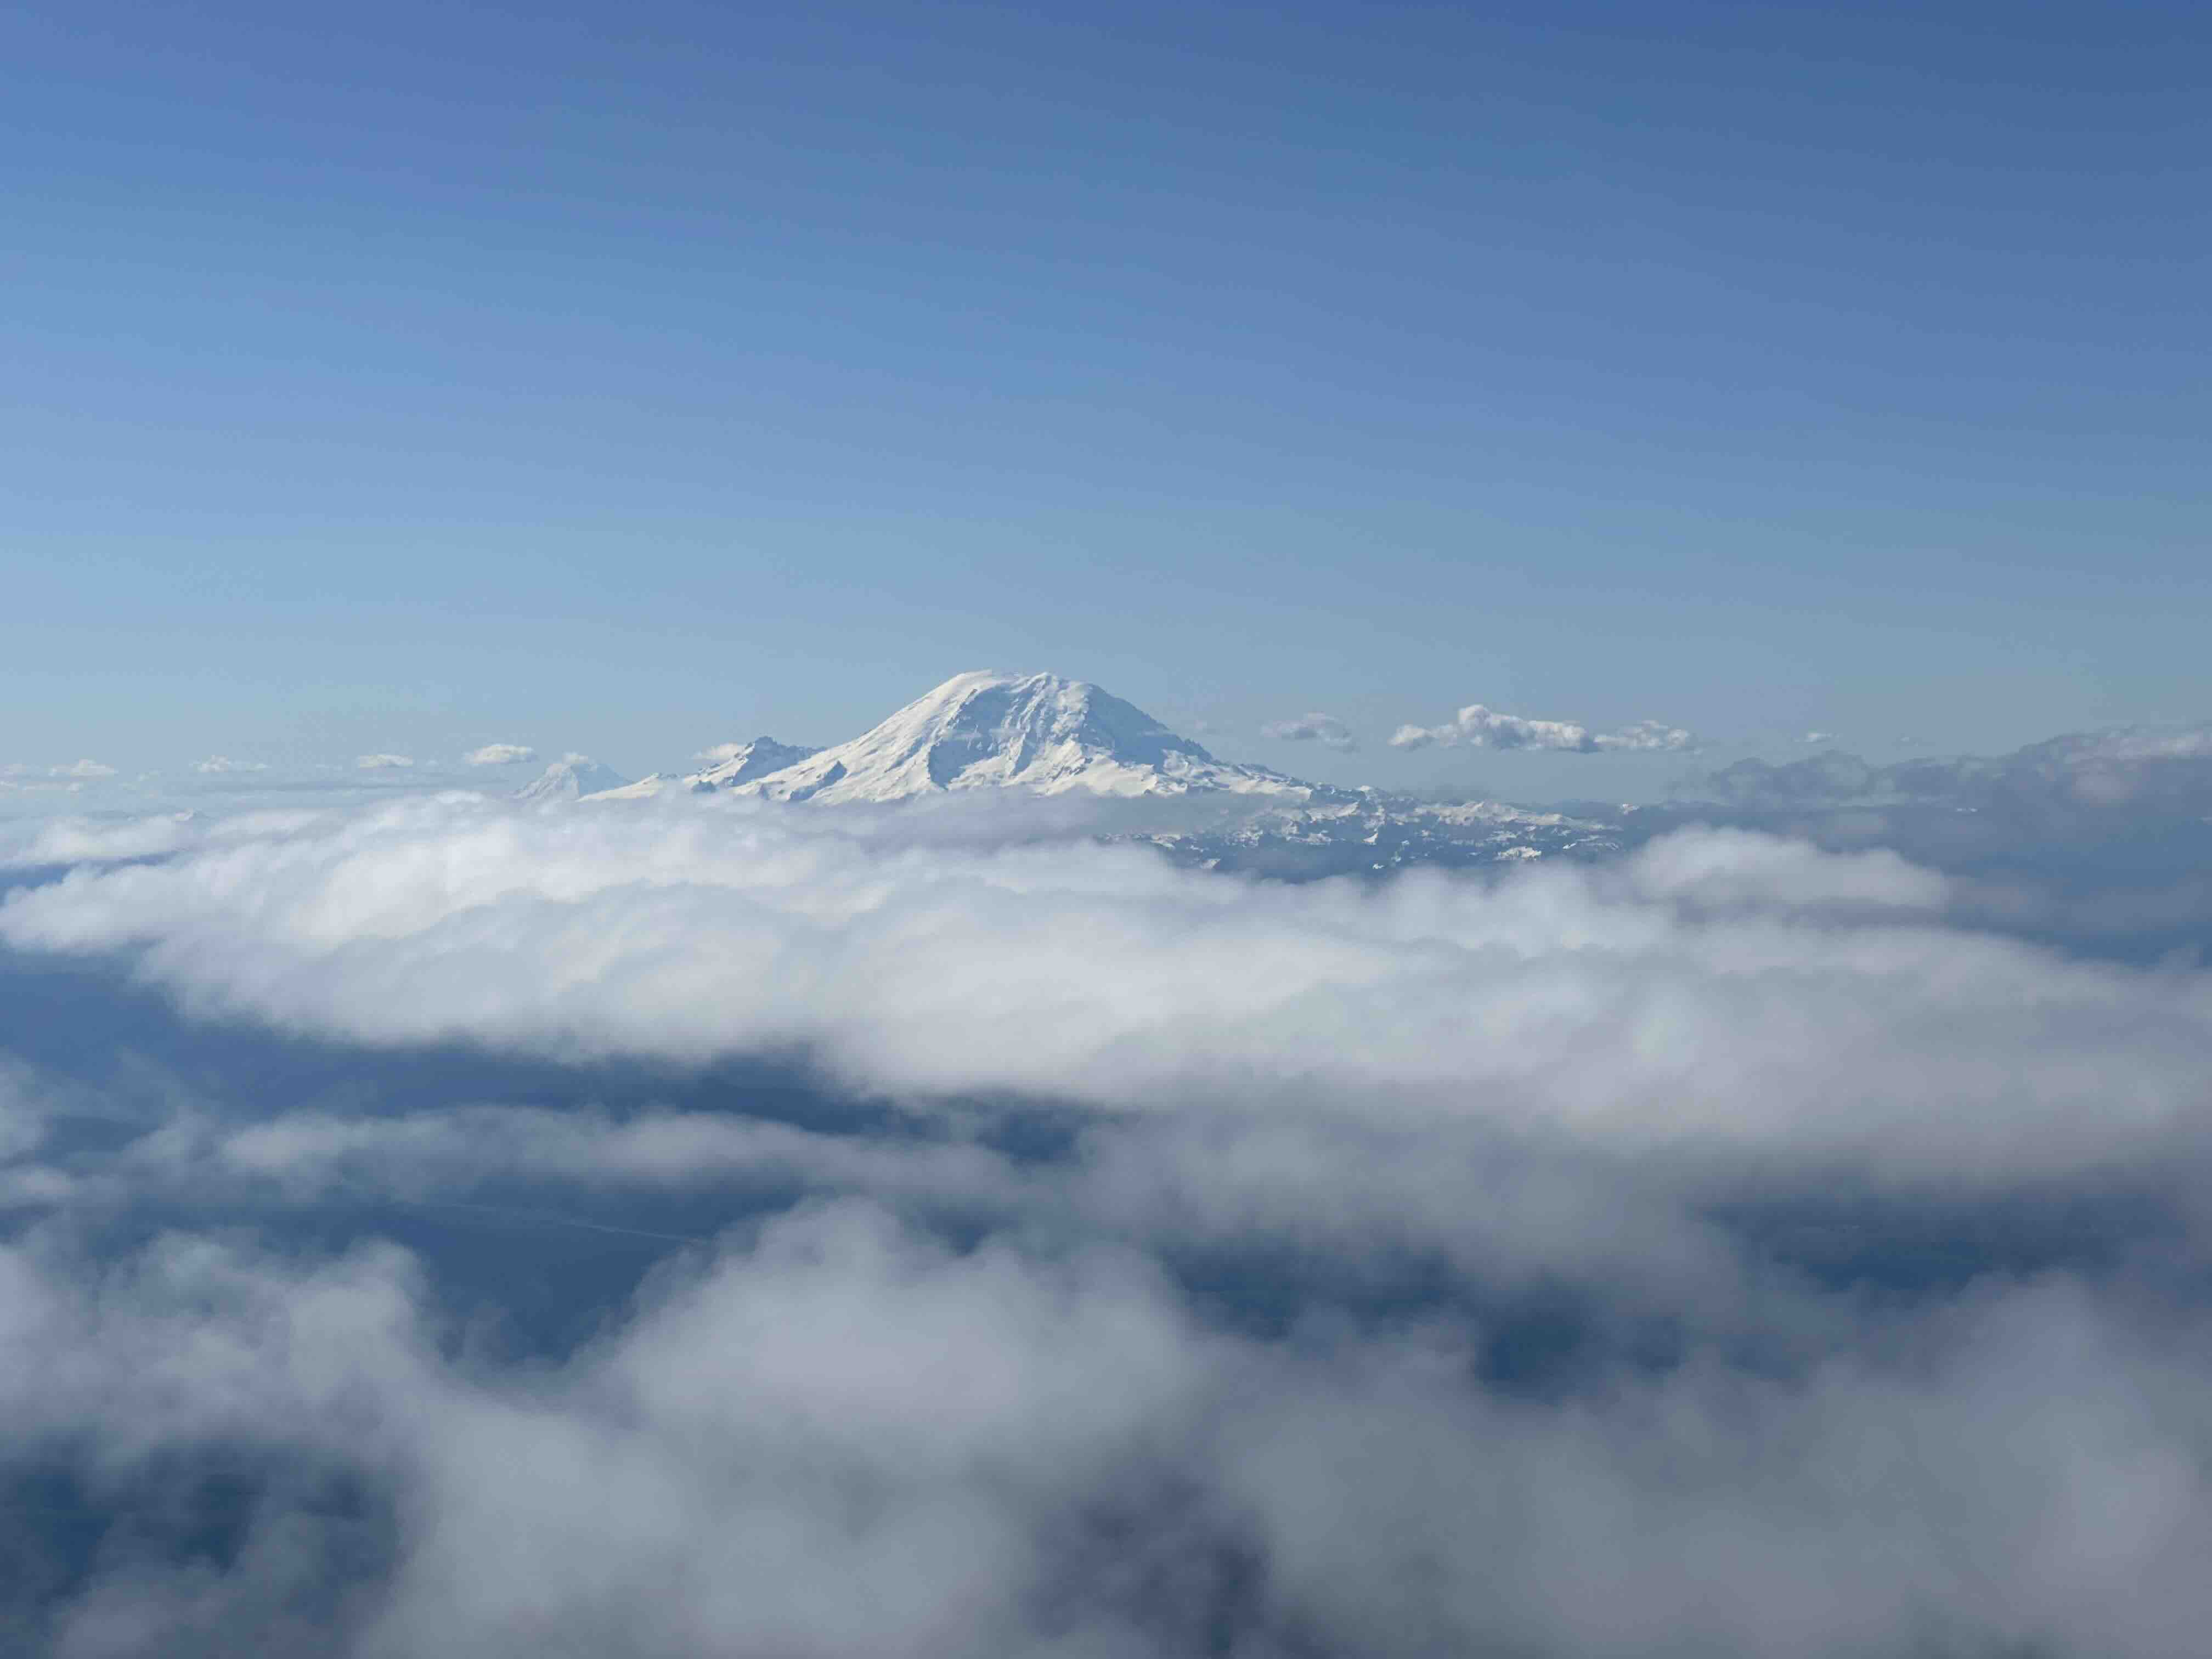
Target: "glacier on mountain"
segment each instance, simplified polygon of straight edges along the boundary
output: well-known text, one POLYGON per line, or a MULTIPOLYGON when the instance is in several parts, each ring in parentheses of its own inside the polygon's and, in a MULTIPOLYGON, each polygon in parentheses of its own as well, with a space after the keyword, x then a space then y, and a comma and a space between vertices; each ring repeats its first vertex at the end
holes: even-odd
POLYGON ((805 760, 819 752, 818 746, 788 744, 763 735, 741 744, 726 745, 714 752, 714 764, 685 776, 684 781, 694 787, 727 788, 763 778, 805 760))
POLYGON ((1048 675, 975 672, 954 677, 857 738, 738 787, 739 793, 824 804, 892 801, 948 791, 1012 786, 1048 795, 1078 791, 1108 796, 1178 795, 1208 790, 1306 799, 1346 793, 1255 766, 1223 762, 1133 706, 1088 683, 1048 675))
POLYGON ((783 744, 764 735, 745 743, 722 744, 699 758, 709 758, 713 764, 688 773, 655 772, 634 782, 598 792, 589 798, 599 800, 649 799, 672 793, 709 793, 767 775, 819 752, 815 746, 783 744))
POLYGON ((1596 856, 1619 849, 1608 823, 1484 802, 1445 803, 1305 781, 1262 767, 1224 761, 1139 709, 1093 684, 1048 674, 976 672, 957 675, 851 741, 817 750, 763 738, 712 751, 714 764, 690 774, 660 773, 589 797, 600 802, 676 795, 726 795, 821 806, 899 805, 981 799, 1001 789, 1029 799, 1096 799, 1089 831, 1108 840, 1149 844, 1182 864, 1297 879, 1426 864, 1479 866, 1554 854, 1596 856))

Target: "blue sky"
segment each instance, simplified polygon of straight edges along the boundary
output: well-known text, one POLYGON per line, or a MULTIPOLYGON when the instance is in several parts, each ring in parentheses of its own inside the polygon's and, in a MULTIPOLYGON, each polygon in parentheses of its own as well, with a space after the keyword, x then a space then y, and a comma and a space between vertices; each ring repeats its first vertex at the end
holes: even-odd
POLYGON ((1036 666, 1096 679, 1231 754, 1349 781, 1481 776, 1506 791, 1614 795, 1656 789, 1680 760, 1389 752, 1381 738, 1468 702, 1601 726, 1655 717, 1761 753, 1816 728, 1856 749, 1994 749, 2105 722, 2206 717, 2208 252, 2212 252, 2212 21, 2200 7, 1631 5, 749 9, 652 3, 617 8, 22 7, 0 22, 0 246, 10 300, 0 319, 9 763, 179 767, 212 751, 291 762, 520 740, 644 770, 753 731, 836 741, 957 669, 1036 666), (1258 738, 1264 720, 1332 712, 1366 739, 1349 759, 1258 738))

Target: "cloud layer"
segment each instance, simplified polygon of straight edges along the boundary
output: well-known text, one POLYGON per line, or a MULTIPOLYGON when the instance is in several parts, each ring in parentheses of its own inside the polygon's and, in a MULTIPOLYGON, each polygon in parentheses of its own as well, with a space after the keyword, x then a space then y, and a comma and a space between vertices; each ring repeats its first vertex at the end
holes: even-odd
POLYGON ((1690 831, 1660 840, 1618 866, 1543 868, 1493 884, 1417 871, 1381 889, 1332 882, 1292 888, 1224 882, 1170 867, 1140 849, 1082 844, 916 847, 886 817, 863 834, 821 815, 734 800, 532 815, 465 797, 354 812, 113 830, 121 847, 154 833, 179 849, 163 862, 89 868, 0 906, 0 940, 20 949, 135 952, 138 972, 204 1010, 376 1044, 464 1040, 536 1051, 702 1060, 728 1053, 801 1053, 854 1085, 906 1091, 1014 1091, 1133 1109, 1194 1089, 1254 1102, 1358 1091, 1363 1111, 1536 1126, 1628 1147, 1683 1141, 1844 1151, 1887 1162, 2121 1157, 2198 1124, 2202 1068, 2212 1059, 2212 1001, 2202 982, 2061 959, 2025 945, 1941 925, 1950 884, 1882 851, 1837 855, 1748 831, 1690 831))
POLYGON ((1742 830, 1674 833, 1615 863, 1288 886, 1188 872, 1012 811, 822 813, 717 797, 531 811, 460 796, 346 811, 42 825, 12 855, 27 881, 1 905, 0 1158, 0 1465, 21 1586, 0 1595, 12 1646, 62 1656, 236 1652, 1153 1656, 2186 1654, 2212 1612, 2212 1322, 2202 1310, 2212 989, 2202 972, 2089 963, 1965 926, 1960 883, 1879 849, 1840 854, 1742 830))

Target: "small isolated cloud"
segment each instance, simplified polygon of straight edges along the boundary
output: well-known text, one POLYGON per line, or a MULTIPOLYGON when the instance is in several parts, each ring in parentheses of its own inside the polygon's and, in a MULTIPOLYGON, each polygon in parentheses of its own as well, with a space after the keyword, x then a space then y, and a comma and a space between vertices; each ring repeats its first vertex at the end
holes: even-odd
POLYGON ((736 758, 746 753, 752 745, 744 742, 730 741, 714 744, 696 753, 692 759, 714 763, 724 763, 736 758))
POLYGON ((117 768, 90 759, 81 759, 75 762, 50 769, 50 775, 55 777, 84 780, 103 779, 115 775, 117 768))
POLYGON ((1405 749, 1461 746, 1500 750, 1542 750, 1563 752, 1674 751, 1693 748, 1696 740, 1688 730, 1648 720, 1611 731, 1593 732, 1581 723, 1531 718, 1498 712, 1479 703, 1462 707, 1451 721, 1434 726, 1402 725, 1389 740, 1392 746, 1405 749))
POLYGON ((358 757, 356 763, 356 769, 368 770, 412 768, 416 763, 411 757, 391 753, 366 754, 358 757))
POLYGON ((1314 712, 1292 719, 1268 723, 1261 728, 1263 737, 1283 741, 1316 742, 1335 750, 1348 751, 1357 748, 1357 739, 1342 720, 1328 714, 1314 712))
POLYGON ((209 757, 195 763, 193 769, 199 774, 256 773, 269 769, 264 763, 236 760, 219 755, 209 757))
POLYGON ((1808 731, 1803 734, 1799 740, 1802 744, 1811 745, 1826 744, 1834 740, 1834 734, 1820 731, 1808 731))
POLYGON ((532 747, 524 744, 499 743, 488 744, 471 751, 463 757, 465 763, 473 766, 501 766, 531 762, 537 758, 537 752, 532 747))

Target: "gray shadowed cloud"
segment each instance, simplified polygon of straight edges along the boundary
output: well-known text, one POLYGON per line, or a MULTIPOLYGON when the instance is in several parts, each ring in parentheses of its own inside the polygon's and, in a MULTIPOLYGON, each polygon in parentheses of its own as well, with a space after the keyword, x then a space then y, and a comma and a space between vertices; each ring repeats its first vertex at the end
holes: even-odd
POLYGON ((1389 740, 1392 746, 1407 750, 1437 746, 1504 750, 1534 750, 1582 753, 1686 750, 1695 746, 1695 739, 1688 730, 1648 720, 1611 731, 1593 732, 1581 723, 1529 718, 1496 711, 1479 703, 1462 707, 1451 720, 1435 726, 1401 725, 1389 740))
POLYGON ((1345 722, 1333 715, 1315 711, 1296 718, 1267 723, 1261 728, 1263 738, 1281 741, 1318 743, 1327 747, 1347 752, 1358 748, 1358 740, 1345 722))
MULTIPOLYGON (((90 1105, 30 1075, 0 1097, 13 1202, 40 1205, 48 1224, 0 1251, 0 1329, 41 1362, 0 1372, 10 1445, 51 1445, 38 1500, 12 1508, 19 1562, 68 1547, 35 1534, 42 1514, 138 1530, 137 1547, 96 1555, 36 1611, 56 1652, 542 1653, 554 1636, 579 1651, 640 1656, 760 1645, 830 1655, 1110 1654, 1299 1653, 1906 1653, 1932 1620, 1986 1650, 2154 1656, 2212 1612, 2198 1561, 2212 1537, 2201 1309, 2143 1304, 2156 1285, 2060 1272, 1884 1300, 1820 1287, 1668 1209, 1643 1165, 1493 1164, 1449 1136, 1379 1148, 1363 1133, 1299 1144, 1293 1127, 1121 1121, 1067 1165, 1018 1167, 975 1146, 779 1131, 719 1115, 623 1125, 539 1110, 331 1118, 226 1130, 187 1109, 104 1170, 38 1164, 44 1127, 90 1105), (273 1223, 377 1182, 428 1200, 502 1180, 518 1152, 586 1191, 629 1182, 661 1214, 672 1189, 741 1179, 747 1156, 811 1160, 818 1194, 665 1259, 587 1341, 535 1358, 456 1341, 433 1259, 379 1240, 288 1252, 273 1223), (1530 1282, 1585 1287, 1622 1334, 1540 1390, 1510 1387, 1449 1304, 1376 1316, 1343 1305, 1359 1275, 1443 1237, 1471 1291, 1519 1256, 1530 1282), (164 1174, 211 1129, 267 1190, 262 1234, 178 1224, 100 1264, 70 1241, 71 1206, 96 1216, 164 1174), (1278 1255, 1267 1293, 1314 1300, 1288 1328, 1219 1318, 1220 1283, 1196 1296, 1167 1267, 1178 1255, 1269 1241, 1321 1247, 1334 1284, 1278 1255), (1654 1320, 1674 1332, 1675 1358, 1634 1359, 1632 1331, 1654 1320), (957 1224, 931 1218, 964 1188, 957 1224)), ((465 1208, 475 1235, 498 1224, 497 1201, 465 1208)))

